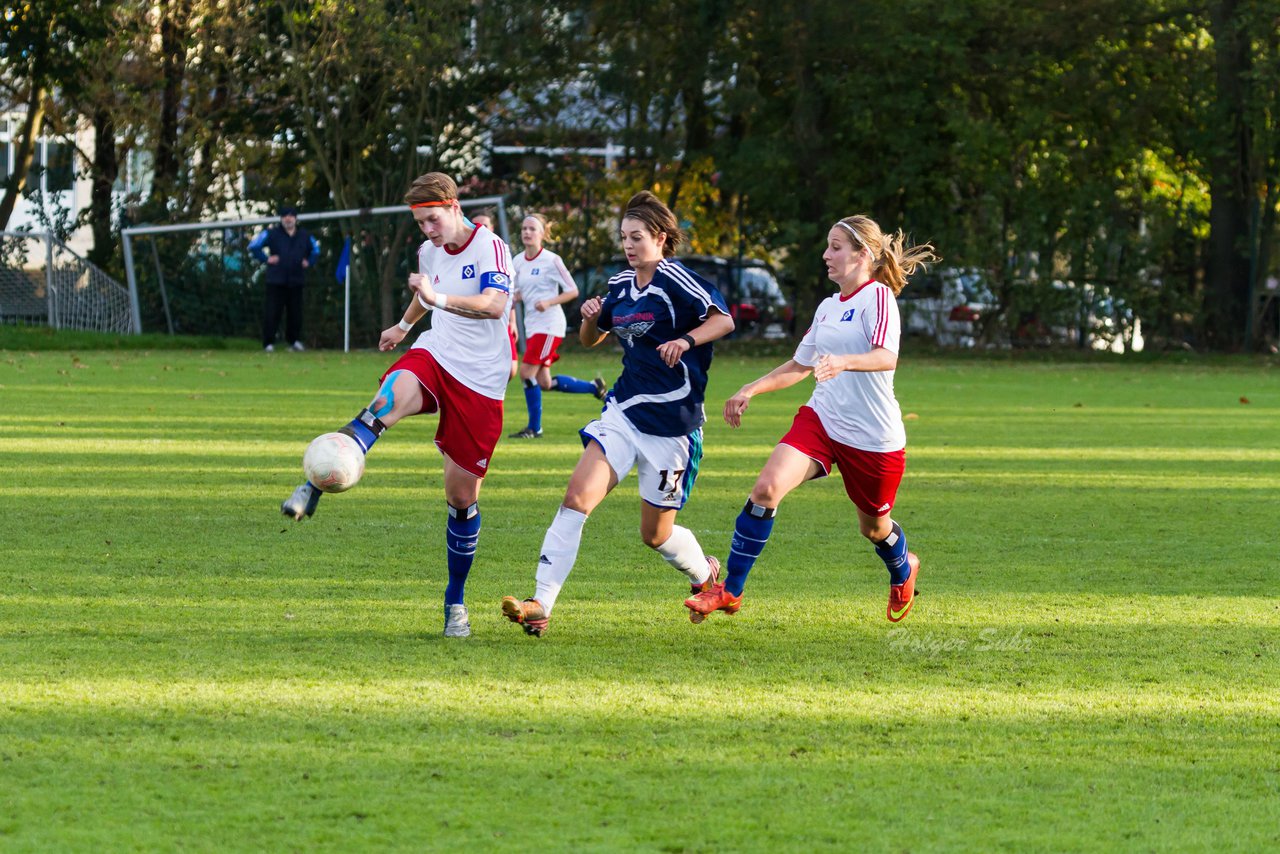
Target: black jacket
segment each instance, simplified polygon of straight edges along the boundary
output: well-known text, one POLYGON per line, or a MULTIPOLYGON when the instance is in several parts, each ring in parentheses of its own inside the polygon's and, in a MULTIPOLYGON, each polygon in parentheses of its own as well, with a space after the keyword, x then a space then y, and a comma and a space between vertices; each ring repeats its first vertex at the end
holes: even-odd
POLYGON ((289 236, 282 226, 276 225, 262 232, 250 243, 249 248, 255 257, 265 263, 269 255, 279 255, 279 263, 266 266, 266 284, 297 286, 305 284, 306 269, 301 265, 305 259, 310 266, 314 266, 319 257, 320 249, 318 241, 299 225, 293 235, 289 236))

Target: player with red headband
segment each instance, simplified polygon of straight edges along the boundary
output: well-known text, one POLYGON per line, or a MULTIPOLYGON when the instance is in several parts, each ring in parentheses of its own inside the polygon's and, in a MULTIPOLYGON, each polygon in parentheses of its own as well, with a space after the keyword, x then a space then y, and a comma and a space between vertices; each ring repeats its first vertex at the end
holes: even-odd
MULTIPOLYGON (((465 637, 471 633, 463 590, 475 554, 481 522, 477 498, 502 429, 503 400, 510 373, 510 353, 506 319, 511 297, 510 258, 506 243, 487 228, 472 225, 462 213, 455 181, 442 173, 430 173, 417 178, 403 198, 426 239, 419 251, 419 272, 409 276, 408 285, 415 295, 400 321, 380 333, 379 350, 394 350, 428 311, 436 310, 431 326, 385 373, 372 403, 340 431, 353 437, 366 453, 385 430, 406 416, 439 413, 435 443, 442 455, 445 494, 447 505, 446 540, 449 581, 444 594, 445 637, 465 637)), ((314 514, 321 492, 309 483, 303 483, 281 507, 284 515, 300 520, 314 514)))

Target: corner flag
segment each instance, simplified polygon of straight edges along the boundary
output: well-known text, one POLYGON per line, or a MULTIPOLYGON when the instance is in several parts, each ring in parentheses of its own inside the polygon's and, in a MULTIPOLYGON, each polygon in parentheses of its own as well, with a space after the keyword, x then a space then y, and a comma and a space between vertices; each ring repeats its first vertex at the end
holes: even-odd
POLYGON ((342 251, 338 260, 336 271, 336 278, 339 283, 344 282, 350 262, 351 241, 350 237, 345 239, 342 251))

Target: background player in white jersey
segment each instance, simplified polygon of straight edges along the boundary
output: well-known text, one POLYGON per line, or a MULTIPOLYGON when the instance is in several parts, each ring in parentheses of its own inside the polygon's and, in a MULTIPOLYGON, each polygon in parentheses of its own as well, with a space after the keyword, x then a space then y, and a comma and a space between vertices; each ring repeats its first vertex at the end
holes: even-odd
MULTIPOLYGON (((508 330, 510 342, 511 364, 509 377, 514 378, 518 370, 518 363, 515 301, 512 300, 508 316, 508 330)), ((472 223, 477 226, 483 226, 491 231, 496 232, 491 214, 486 211, 471 217, 472 223)))
POLYGON ((773 450, 737 520, 724 580, 685 601, 692 621, 700 622, 717 609, 733 614, 739 609, 746 576, 768 540, 777 507, 789 492, 807 480, 829 474, 833 462, 838 466, 848 495, 855 505, 860 533, 872 543, 890 572, 887 618, 896 623, 911 610, 920 562, 908 549, 904 532, 889 516, 905 466, 905 431, 893 388, 900 333, 900 319, 895 298, 917 267, 938 260, 930 244, 906 248, 902 231, 887 236, 874 221, 863 215, 841 219, 830 229, 823 258, 830 278, 841 290, 822 302, 792 359, 742 388, 724 404, 724 418, 731 427, 739 426, 752 396, 793 386, 813 372, 817 382, 812 397, 796 414, 790 430, 773 450))
POLYGON ((566 375, 551 376, 550 366, 559 359, 558 349, 566 334, 566 319, 562 306, 578 297, 578 288, 560 256, 544 247, 548 224, 541 214, 533 213, 524 218, 521 228, 521 239, 525 249, 513 259, 516 296, 523 305, 524 318, 525 350, 520 370, 529 420, 525 428, 512 434, 511 438, 539 438, 542 432, 542 391, 547 390, 579 394, 592 394, 603 400, 607 386, 599 377, 593 382, 566 375))
POLYGON ((621 220, 622 247, 632 268, 610 279, 608 296, 584 302, 579 338, 587 346, 599 345, 611 331, 621 339, 624 369, 607 397, 603 414, 580 430, 585 447, 541 548, 534 597, 521 601, 510 595, 502 600, 503 613, 532 636, 544 633, 554 602, 575 561, 587 515, 636 467, 642 504, 641 533, 643 541, 688 578, 694 593, 710 588, 718 576, 718 561, 705 555, 692 532, 675 524, 676 515, 691 493, 701 456, 704 394, 712 355, 711 343, 735 328, 724 300, 716 288, 672 258, 683 236, 673 213, 647 190, 631 198, 621 220))
MULTIPOLYGON (((455 181, 438 172, 416 178, 404 198, 426 239, 419 251, 419 272, 409 276, 408 285, 415 294, 401 321, 380 333, 379 350, 393 350, 428 310, 436 309, 431 327, 388 369, 372 402, 341 431, 353 437, 366 453, 383 432, 404 417, 427 413, 440 414, 434 442, 442 455, 447 514, 445 539, 449 580, 445 592, 445 636, 464 637, 471 633, 464 601, 464 586, 475 554, 480 526, 478 494, 502 428, 503 399, 509 378, 510 353, 506 319, 510 295, 510 261, 506 243, 486 228, 470 225, 460 209, 455 181)), ((283 514, 299 520, 314 514, 321 492, 306 482, 282 506, 283 514)))

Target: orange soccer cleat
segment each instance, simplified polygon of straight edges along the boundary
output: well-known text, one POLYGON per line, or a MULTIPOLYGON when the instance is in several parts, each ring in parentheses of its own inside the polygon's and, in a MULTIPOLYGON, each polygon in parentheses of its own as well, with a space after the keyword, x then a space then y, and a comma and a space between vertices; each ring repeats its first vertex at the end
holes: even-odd
POLYGON ((512 596, 505 596, 502 601, 502 609, 504 616, 511 621, 520 625, 529 636, 541 637, 548 628, 549 617, 539 600, 530 598, 521 601, 512 596))
POLYGON ((709 589, 699 593, 685 600, 684 605, 690 609, 689 620, 696 624, 705 620, 706 616, 718 610, 722 610, 729 614, 734 614, 740 609, 742 597, 726 592, 724 583, 715 583, 709 589))
POLYGON ((920 559, 913 553, 908 551, 907 556, 910 573, 906 581, 898 585, 890 585, 887 613, 887 619, 891 622, 899 622, 906 616, 913 606, 915 599, 915 588, 917 577, 920 567, 920 559))

